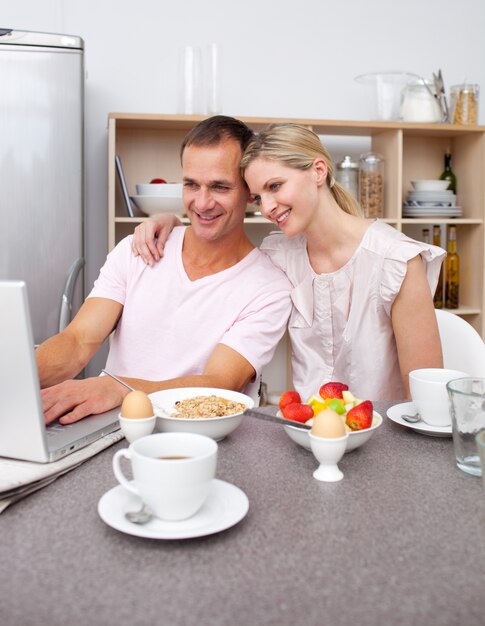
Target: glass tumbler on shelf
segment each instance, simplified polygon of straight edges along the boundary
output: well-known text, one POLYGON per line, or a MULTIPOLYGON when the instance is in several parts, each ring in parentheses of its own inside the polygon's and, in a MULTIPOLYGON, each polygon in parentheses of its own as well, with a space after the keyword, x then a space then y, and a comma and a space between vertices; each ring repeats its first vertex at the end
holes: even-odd
POLYGON ((359 194, 361 207, 366 218, 382 218, 384 214, 384 161, 383 157, 376 153, 371 152, 361 155, 359 162, 359 194))
POLYGON ((177 109, 178 113, 187 114, 204 114, 204 109, 202 83, 202 52, 200 48, 196 46, 185 46, 180 50, 177 104, 177 109))
POLYGON ((206 112, 210 115, 220 114, 222 111, 222 72, 221 45, 216 43, 211 43, 206 48, 205 70, 206 72, 205 82, 206 94, 206 112))

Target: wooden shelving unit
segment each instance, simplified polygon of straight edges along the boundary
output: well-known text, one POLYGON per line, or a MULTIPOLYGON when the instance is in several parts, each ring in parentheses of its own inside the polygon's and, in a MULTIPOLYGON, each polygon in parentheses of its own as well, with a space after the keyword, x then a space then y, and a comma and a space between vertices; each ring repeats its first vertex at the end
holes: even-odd
MULTIPOLYGON (((444 124, 416 124, 393 122, 332 121, 311 119, 240 118, 256 131, 273 122, 296 122, 310 127, 320 135, 369 137, 372 150, 381 153, 385 160, 384 220, 409 236, 419 239, 425 225, 441 224, 444 236, 448 224, 457 225, 457 245, 461 261, 460 309, 453 311, 467 319, 484 336, 484 255, 485 177, 485 126, 460 126, 444 124), (402 203, 411 187, 410 180, 436 178, 443 169, 443 155, 448 148, 453 153, 453 169, 458 179, 458 204, 463 207, 465 217, 458 219, 411 219, 402 217, 402 203)), ((144 219, 126 217, 123 199, 116 180, 115 155, 121 156, 130 195, 135 193, 135 184, 161 175, 168 180, 181 181, 181 170, 179 152, 182 139, 189 129, 204 118, 200 116, 111 113, 109 117, 109 203, 109 250, 124 236, 132 233, 135 225, 144 219)), ((267 234, 268 222, 259 215, 245 218, 249 229, 267 234)))

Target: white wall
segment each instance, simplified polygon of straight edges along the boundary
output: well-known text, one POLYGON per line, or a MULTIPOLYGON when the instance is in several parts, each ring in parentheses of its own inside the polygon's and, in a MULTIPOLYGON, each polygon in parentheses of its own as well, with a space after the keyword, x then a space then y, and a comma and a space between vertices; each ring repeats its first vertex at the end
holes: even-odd
MULTIPOLYGON (((188 44, 204 46, 212 41, 221 44, 223 53, 223 113, 237 116, 269 116, 367 120, 372 117, 373 107, 369 91, 352 80, 356 75, 370 71, 405 70, 429 77, 441 67, 446 87, 465 80, 478 83, 485 88, 485 71, 483 37, 485 30, 485 5, 482 0, 407 0, 399 3, 391 0, 247 0, 241 3, 228 0, 157 0, 19 0, 9 3, 3 0, 0 13, 0 27, 81 35, 85 42, 87 78, 86 85, 87 285, 89 289, 105 256, 107 248, 107 116, 109 112, 176 113, 177 63, 179 47, 188 44)), ((485 106, 483 102, 479 122, 485 125, 485 106)))

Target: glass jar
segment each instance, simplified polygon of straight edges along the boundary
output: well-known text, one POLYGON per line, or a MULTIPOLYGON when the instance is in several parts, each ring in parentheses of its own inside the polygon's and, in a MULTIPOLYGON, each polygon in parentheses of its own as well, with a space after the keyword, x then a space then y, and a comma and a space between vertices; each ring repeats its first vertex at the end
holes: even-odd
POLYGON ((360 203, 365 217, 370 218, 382 218, 384 214, 383 196, 384 190, 384 160, 382 156, 376 153, 371 152, 361 155, 359 162, 359 191, 360 203))
POLYGON ((429 83, 423 79, 417 82, 410 83, 404 88, 402 97, 401 110, 401 117, 403 121, 410 122, 415 122, 436 123, 441 121, 441 108, 433 92, 429 83))
POLYGON ((358 200, 359 176, 359 164, 352 160, 351 156, 345 156, 341 162, 337 163, 336 170, 336 180, 352 194, 358 200))
POLYGON ((478 118, 479 88, 479 84, 461 84, 459 85, 453 85, 450 90, 451 100, 451 119, 453 124, 470 125, 477 124, 478 118))

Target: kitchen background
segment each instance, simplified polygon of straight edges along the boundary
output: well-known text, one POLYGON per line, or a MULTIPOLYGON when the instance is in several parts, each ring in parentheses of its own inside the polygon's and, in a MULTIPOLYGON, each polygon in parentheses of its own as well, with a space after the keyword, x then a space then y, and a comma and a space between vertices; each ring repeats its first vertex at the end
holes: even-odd
MULTIPOLYGON (((485 30, 485 6, 482 0, 464 0, 459 4, 446 0, 391 2, 387 0, 299 0, 247 0, 243 3, 216 0, 173 2, 165 0, 48 0, 18 0, 14 3, 2 3, 0 27, 78 35, 85 41, 86 92, 85 125, 86 261, 85 281, 87 294, 107 253, 107 117, 109 112, 176 113, 177 106, 178 55, 181 47, 190 44, 203 47, 212 42, 220 44, 222 71, 222 112, 229 115, 361 120, 373 119, 374 107, 370 89, 353 81, 355 76, 372 71, 401 70, 417 73, 429 79, 441 67, 448 97, 450 85, 469 81, 485 87, 485 73, 483 37, 485 30)), ((349 146, 327 144, 336 160, 349 150, 349 146)), ((91 364, 89 373, 97 372, 105 357, 101 355, 91 364)), ((353 145, 353 153, 365 152, 367 145, 353 145)), ((485 124, 483 97, 478 123, 485 124)))

